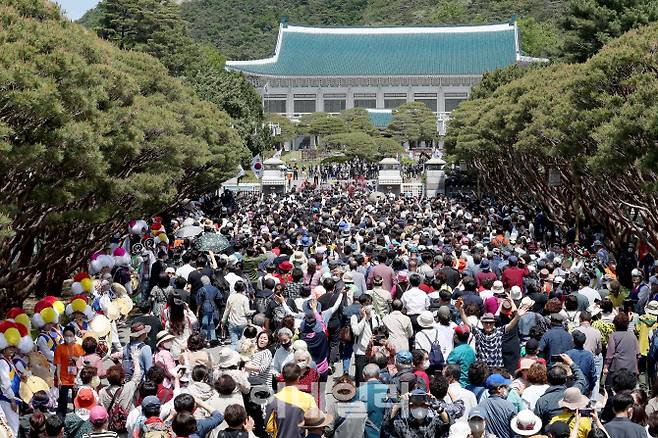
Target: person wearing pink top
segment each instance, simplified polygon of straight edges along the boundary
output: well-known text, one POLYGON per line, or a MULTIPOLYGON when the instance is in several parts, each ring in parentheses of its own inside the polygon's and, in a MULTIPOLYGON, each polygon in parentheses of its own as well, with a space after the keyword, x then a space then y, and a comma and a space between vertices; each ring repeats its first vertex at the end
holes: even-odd
POLYGON ((97 371, 97 376, 101 378, 105 377, 106 373, 102 358, 96 353, 98 343, 96 339, 92 337, 87 337, 82 342, 82 348, 86 354, 78 359, 76 364, 78 369, 81 369, 86 366, 96 367, 97 371))

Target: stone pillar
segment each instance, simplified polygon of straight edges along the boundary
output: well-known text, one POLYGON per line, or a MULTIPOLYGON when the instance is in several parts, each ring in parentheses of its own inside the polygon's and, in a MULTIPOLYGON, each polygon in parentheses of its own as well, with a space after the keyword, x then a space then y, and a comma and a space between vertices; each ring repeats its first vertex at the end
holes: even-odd
POLYGON ((288 118, 292 118, 294 113, 294 95, 293 91, 290 87, 287 89, 286 108, 286 114, 288 118))
POLYGON ((379 109, 384 109, 384 95, 383 90, 379 86, 376 91, 376 108, 379 109))

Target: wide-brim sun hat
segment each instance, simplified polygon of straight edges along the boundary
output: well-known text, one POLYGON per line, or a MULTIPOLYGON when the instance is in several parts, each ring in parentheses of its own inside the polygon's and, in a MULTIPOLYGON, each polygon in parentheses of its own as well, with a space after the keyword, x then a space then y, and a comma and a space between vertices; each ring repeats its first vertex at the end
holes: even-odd
POLYGON ((333 422, 333 417, 325 414, 320 410, 316 408, 312 408, 304 414, 304 420, 299 423, 298 427, 305 429, 311 429, 322 428, 331 425, 333 422))
POLYGON ((156 347, 157 347, 162 343, 170 340, 174 340, 176 338, 172 334, 165 330, 159 331, 156 337, 156 347))
POLYGON ((525 409, 521 411, 511 420, 510 425, 511 429, 518 435, 523 436, 532 436, 538 433, 542 427, 542 420, 529 409, 525 409))
POLYGON ((566 408, 572 410, 582 409, 586 407, 589 402, 589 398, 583 395, 578 388, 572 387, 566 389, 562 399, 558 401, 558 406, 562 408, 566 408))
POLYGON ((422 328, 433 328, 434 326, 434 319, 433 315, 431 311, 424 311, 419 314, 419 315, 417 319, 418 326, 422 328))
POLYGON ((645 309, 645 313, 656 316, 658 316, 658 301, 652 300, 646 305, 645 309))
POLYGON ((218 361, 218 368, 230 368, 234 367, 238 365, 240 361, 240 354, 229 347, 225 347, 220 350, 218 361))

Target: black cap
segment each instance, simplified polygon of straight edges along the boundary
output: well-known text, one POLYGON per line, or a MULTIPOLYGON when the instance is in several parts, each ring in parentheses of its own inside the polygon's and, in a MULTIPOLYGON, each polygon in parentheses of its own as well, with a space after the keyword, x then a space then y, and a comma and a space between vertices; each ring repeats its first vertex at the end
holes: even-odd
POLYGON ((539 346, 539 342, 535 339, 534 338, 530 338, 526 343, 526 351, 529 350, 535 351, 538 350, 539 346))

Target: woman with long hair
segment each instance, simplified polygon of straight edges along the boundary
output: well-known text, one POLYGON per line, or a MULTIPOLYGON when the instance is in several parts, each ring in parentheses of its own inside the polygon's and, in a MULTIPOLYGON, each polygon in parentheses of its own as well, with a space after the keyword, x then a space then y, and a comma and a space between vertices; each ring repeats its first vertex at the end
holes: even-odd
POLYGON ((197 318, 177 292, 174 292, 169 295, 167 304, 162 312, 162 326, 174 337, 170 351, 173 357, 177 359, 182 352, 186 350, 188 339, 198 324, 197 318))
POLYGON ((165 307, 167 304, 167 299, 170 293, 173 292, 173 288, 170 284, 170 277, 164 272, 162 272, 156 282, 155 285, 151 290, 151 300, 153 315, 161 317, 165 307))
POLYGON ((615 331, 609 336, 606 355, 604 363, 603 374, 607 379, 606 384, 611 385, 611 377, 617 371, 624 368, 632 372, 636 375, 638 374, 638 363, 637 358, 639 354, 639 348, 637 339, 633 333, 628 331, 629 319, 627 313, 619 313, 614 319, 613 323, 615 327, 615 331))

